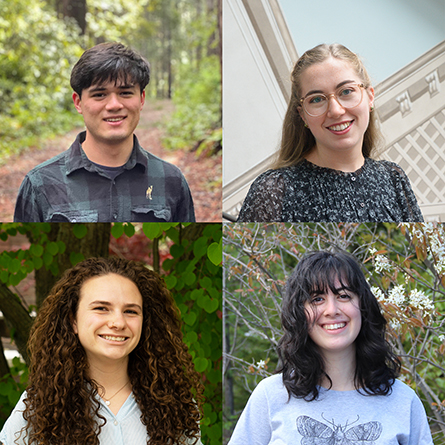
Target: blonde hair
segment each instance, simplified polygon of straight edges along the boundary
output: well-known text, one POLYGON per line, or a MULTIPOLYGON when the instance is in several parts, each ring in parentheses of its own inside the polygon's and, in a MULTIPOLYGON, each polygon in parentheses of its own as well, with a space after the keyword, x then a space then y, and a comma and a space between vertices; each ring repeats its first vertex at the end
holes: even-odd
MULTIPOLYGON (((372 85, 367 71, 357 54, 340 44, 321 44, 307 51, 298 59, 291 74, 292 89, 291 96, 283 123, 281 145, 271 169, 278 169, 295 165, 302 161, 315 145, 316 141, 309 128, 305 127, 299 112, 301 93, 301 75, 306 69, 315 64, 323 62, 331 57, 348 62, 353 68, 366 88, 372 85)), ((376 149, 381 145, 382 136, 377 123, 377 119, 374 113, 370 113, 369 125, 364 135, 362 150, 364 157, 370 157, 376 153, 376 149)))

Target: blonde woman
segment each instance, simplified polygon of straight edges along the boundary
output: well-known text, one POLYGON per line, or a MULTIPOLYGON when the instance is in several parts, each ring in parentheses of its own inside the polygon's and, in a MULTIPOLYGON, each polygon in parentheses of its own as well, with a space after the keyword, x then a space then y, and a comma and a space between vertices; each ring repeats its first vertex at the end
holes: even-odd
POLYGON ((423 218, 408 179, 399 165, 386 161, 373 160, 380 137, 374 110, 374 92, 368 73, 358 56, 342 45, 336 44, 328 45, 324 44, 307 51, 297 62, 292 73, 292 93, 283 125, 281 147, 274 165, 254 181, 243 204, 238 220, 244 222, 268 222, 272 221, 299 222, 322 221, 365 222, 371 221, 398 222, 408 221, 421 222, 423 218))

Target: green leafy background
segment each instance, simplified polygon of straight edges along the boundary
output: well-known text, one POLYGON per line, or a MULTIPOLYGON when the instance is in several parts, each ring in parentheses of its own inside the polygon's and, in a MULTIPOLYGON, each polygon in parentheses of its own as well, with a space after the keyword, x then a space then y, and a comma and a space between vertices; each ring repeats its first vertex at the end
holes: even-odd
MULTIPOLYGON (((151 240, 169 245, 169 254, 162 262, 161 274, 175 299, 182 316, 184 340, 188 346, 197 371, 201 373, 205 387, 205 403, 203 407, 204 416, 201 422, 202 440, 204 444, 212 445, 221 444, 222 426, 221 402, 222 398, 221 380, 222 294, 222 232, 220 224, 204 224, 195 239, 182 236, 186 225, 165 223, 150 223, 139 225, 116 223, 111 228, 111 234, 117 241, 122 237, 131 238, 142 231, 151 240)), ((18 235, 32 236, 35 241, 27 249, 7 250, 0 253, 0 286, 6 286, 13 289, 33 271, 42 268, 52 271, 55 275, 59 273, 58 255, 64 253, 66 247, 63 241, 53 242, 47 238, 52 226, 46 223, 32 224, 11 224, 0 224, 0 240, 5 241, 18 235)), ((0 380, 0 429, 26 386, 28 373, 26 364, 15 358, 9 373, 0 380)), ((80 240, 88 234, 89 226, 82 224, 71 224, 73 234, 80 240)), ((85 258, 82 251, 74 251, 69 254, 72 266, 85 258)), ((10 336, 14 339, 17 333, 12 331, 10 336)), ((31 306, 28 311, 36 308, 31 306)))

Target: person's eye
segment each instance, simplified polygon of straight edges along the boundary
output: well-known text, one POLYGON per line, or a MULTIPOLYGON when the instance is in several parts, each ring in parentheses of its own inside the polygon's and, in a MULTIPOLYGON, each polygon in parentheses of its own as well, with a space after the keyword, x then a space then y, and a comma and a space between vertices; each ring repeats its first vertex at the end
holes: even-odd
POLYGON ((353 96, 356 92, 357 91, 356 88, 352 87, 348 87, 343 89, 339 91, 339 97, 344 97, 353 96))
POLYGON ((95 307, 94 310, 101 311, 106 311, 107 309, 107 308, 103 306, 98 306, 100 307, 95 307))
POLYGON ((324 301, 323 297, 319 296, 318 296, 311 298, 311 303, 314 304, 319 304, 323 302, 324 301))
POLYGON ((138 311, 132 310, 126 310, 125 312, 130 314, 133 315, 137 315, 139 314, 138 311))
POLYGON ((320 104, 324 102, 326 98, 322 95, 313 95, 315 96, 311 96, 307 99, 310 99, 308 100, 310 104, 320 104))
POLYGON ((342 300, 348 301, 352 299, 352 298, 353 297, 348 294, 339 294, 338 297, 341 301, 342 300))

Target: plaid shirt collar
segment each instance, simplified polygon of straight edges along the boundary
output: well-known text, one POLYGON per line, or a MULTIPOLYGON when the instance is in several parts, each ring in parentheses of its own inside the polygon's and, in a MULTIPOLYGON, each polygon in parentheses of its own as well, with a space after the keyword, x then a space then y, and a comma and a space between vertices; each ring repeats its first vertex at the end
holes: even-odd
MULTIPOLYGON (((81 144, 85 141, 86 135, 86 130, 77 135, 76 140, 75 140, 66 154, 66 175, 69 175, 76 170, 84 168, 86 170, 92 172, 97 172, 98 166, 90 161, 82 148, 81 144)), ((124 167, 127 170, 132 170, 137 164, 142 166, 144 172, 148 169, 148 159, 140 145, 136 136, 137 135, 133 135, 134 140, 134 144, 132 152, 124 167)))

